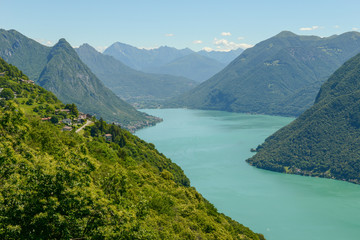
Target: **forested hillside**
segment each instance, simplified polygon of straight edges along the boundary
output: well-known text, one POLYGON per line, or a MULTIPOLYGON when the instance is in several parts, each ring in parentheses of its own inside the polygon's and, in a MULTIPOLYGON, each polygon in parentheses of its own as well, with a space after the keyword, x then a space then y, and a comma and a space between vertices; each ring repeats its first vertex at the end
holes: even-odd
POLYGON ((341 67, 323 84, 317 97, 314 105, 294 121, 271 136, 267 138, 263 144, 257 147, 257 153, 251 158, 247 160, 250 164, 260 168, 281 172, 330 178, 344 180, 356 183, 360 183, 360 100, 360 54, 348 61, 341 67))
POLYGON ((145 142, 118 126, 93 118, 94 123, 77 133, 73 131, 79 127, 75 124, 71 125, 74 129, 65 128, 65 118, 75 121, 78 113, 75 105, 64 105, 51 93, 33 83, 19 70, 0 59, 0 230, 0 239, 264 239, 262 235, 256 234, 244 226, 217 212, 216 208, 191 187, 189 181, 180 168, 155 149, 154 145, 145 142))

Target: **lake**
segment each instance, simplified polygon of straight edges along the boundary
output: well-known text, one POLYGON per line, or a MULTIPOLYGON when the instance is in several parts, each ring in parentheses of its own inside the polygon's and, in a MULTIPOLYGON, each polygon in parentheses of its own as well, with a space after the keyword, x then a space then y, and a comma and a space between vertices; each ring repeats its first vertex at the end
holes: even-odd
POLYGON ((246 159, 252 156, 250 150, 263 142, 266 138, 283 126, 291 122, 294 118, 260 115, 254 115, 224 112, 181 109, 151 109, 142 111, 163 118, 163 122, 155 126, 137 131, 136 135, 148 142, 154 143, 157 149, 171 159, 181 167, 189 178, 193 186, 220 211, 257 232, 263 233, 268 240, 340 240, 360 240, 360 186, 342 181, 283 174, 254 168, 246 163, 246 159))

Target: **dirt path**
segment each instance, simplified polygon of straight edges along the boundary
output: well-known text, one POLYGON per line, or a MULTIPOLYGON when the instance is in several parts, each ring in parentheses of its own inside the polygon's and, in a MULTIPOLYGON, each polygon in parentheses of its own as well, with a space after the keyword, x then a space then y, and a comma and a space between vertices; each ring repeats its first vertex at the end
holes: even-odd
POLYGON ((87 120, 87 122, 85 124, 75 131, 77 134, 79 132, 84 128, 94 122, 87 120))

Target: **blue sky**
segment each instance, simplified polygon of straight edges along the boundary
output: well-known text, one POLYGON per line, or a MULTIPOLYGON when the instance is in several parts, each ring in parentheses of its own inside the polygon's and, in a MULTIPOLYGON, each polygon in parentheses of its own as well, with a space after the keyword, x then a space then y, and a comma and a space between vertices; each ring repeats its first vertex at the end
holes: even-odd
POLYGON ((206 48, 210 49, 227 50, 239 47, 249 47, 284 30, 288 30, 297 34, 306 35, 329 36, 355 30, 360 30, 360 1, 350 0, 303 0, 299 1, 283 0, 262 1, 258 0, 224 0, 220 1, 204 0, 101 0, 63 0, 59 1, 43 0, 0 0, 0 28, 7 29, 14 29, 29 37, 45 44, 54 44, 61 38, 65 38, 74 46, 78 46, 84 43, 88 43, 100 50, 118 41, 139 47, 152 48, 164 45, 180 48, 188 47, 194 50, 206 48))

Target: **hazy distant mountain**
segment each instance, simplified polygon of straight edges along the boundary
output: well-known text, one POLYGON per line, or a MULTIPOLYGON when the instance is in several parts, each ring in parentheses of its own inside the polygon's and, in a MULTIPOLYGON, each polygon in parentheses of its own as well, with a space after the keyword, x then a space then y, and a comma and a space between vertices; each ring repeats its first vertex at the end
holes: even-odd
POLYGON ((242 53, 244 50, 240 48, 238 48, 238 49, 225 52, 226 51, 208 51, 202 50, 198 52, 197 53, 207 57, 210 58, 211 58, 227 65, 242 53))
POLYGON ((155 119, 143 113, 139 112, 127 103, 123 101, 107 88, 103 84, 80 59, 76 53, 68 43, 63 39, 58 42, 53 48, 46 47, 36 42, 13 30, 8 31, 4 30, 0 30, 0 56, 10 63, 16 66, 40 85, 53 92, 61 100, 66 103, 74 103, 78 106, 80 111, 96 115, 110 122, 119 122, 124 126, 135 125, 139 127, 154 123, 155 119))
POLYGON ((348 61, 331 76, 322 86, 319 92, 314 105, 294 121, 265 140, 265 143, 257 148, 258 153, 247 161, 251 164, 258 167, 275 171, 339 179, 353 182, 360 183, 360 78, 360 53, 348 61))
POLYGON ((155 73, 168 74, 185 77, 200 82, 206 80, 225 67, 225 66, 239 55, 242 49, 235 50, 227 52, 219 52, 213 51, 209 52, 203 51, 196 53, 188 48, 184 49, 178 49, 165 46, 159 48, 147 50, 148 49, 141 49, 118 42, 113 44, 104 51, 104 54, 112 56, 123 63, 130 67, 144 72, 155 73))
POLYGON ((326 38, 322 38, 314 36, 299 36, 285 31, 246 50, 223 70, 191 91, 172 101, 170 105, 193 108, 255 113, 296 116, 312 105, 320 85, 342 64, 351 57, 360 52, 360 32, 350 32, 337 36, 337 35, 326 38))
POLYGON ((154 49, 146 50, 148 49, 140 49, 124 43, 117 42, 108 47, 103 53, 114 57, 133 69, 145 71, 146 69, 150 69, 161 66, 177 58, 193 53, 193 51, 187 48, 179 50, 175 48, 164 46, 154 49))
POLYGON ((197 53, 192 53, 179 58, 178 58, 160 67, 155 68, 147 70, 150 72, 168 74, 176 76, 182 76, 187 78, 192 79, 198 82, 202 82, 208 79, 221 70, 227 65, 217 61, 211 58, 201 55, 197 53))
POLYGON ((143 105, 149 102, 159 102, 178 95, 193 88, 197 84, 193 81, 182 77, 169 76, 171 75, 145 73, 133 69, 120 62, 113 57, 99 53, 94 48, 87 44, 85 44, 76 49, 76 51, 83 62, 88 65, 92 72, 96 74, 100 80, 116 94, 122 98, 129 102, 143 105))

